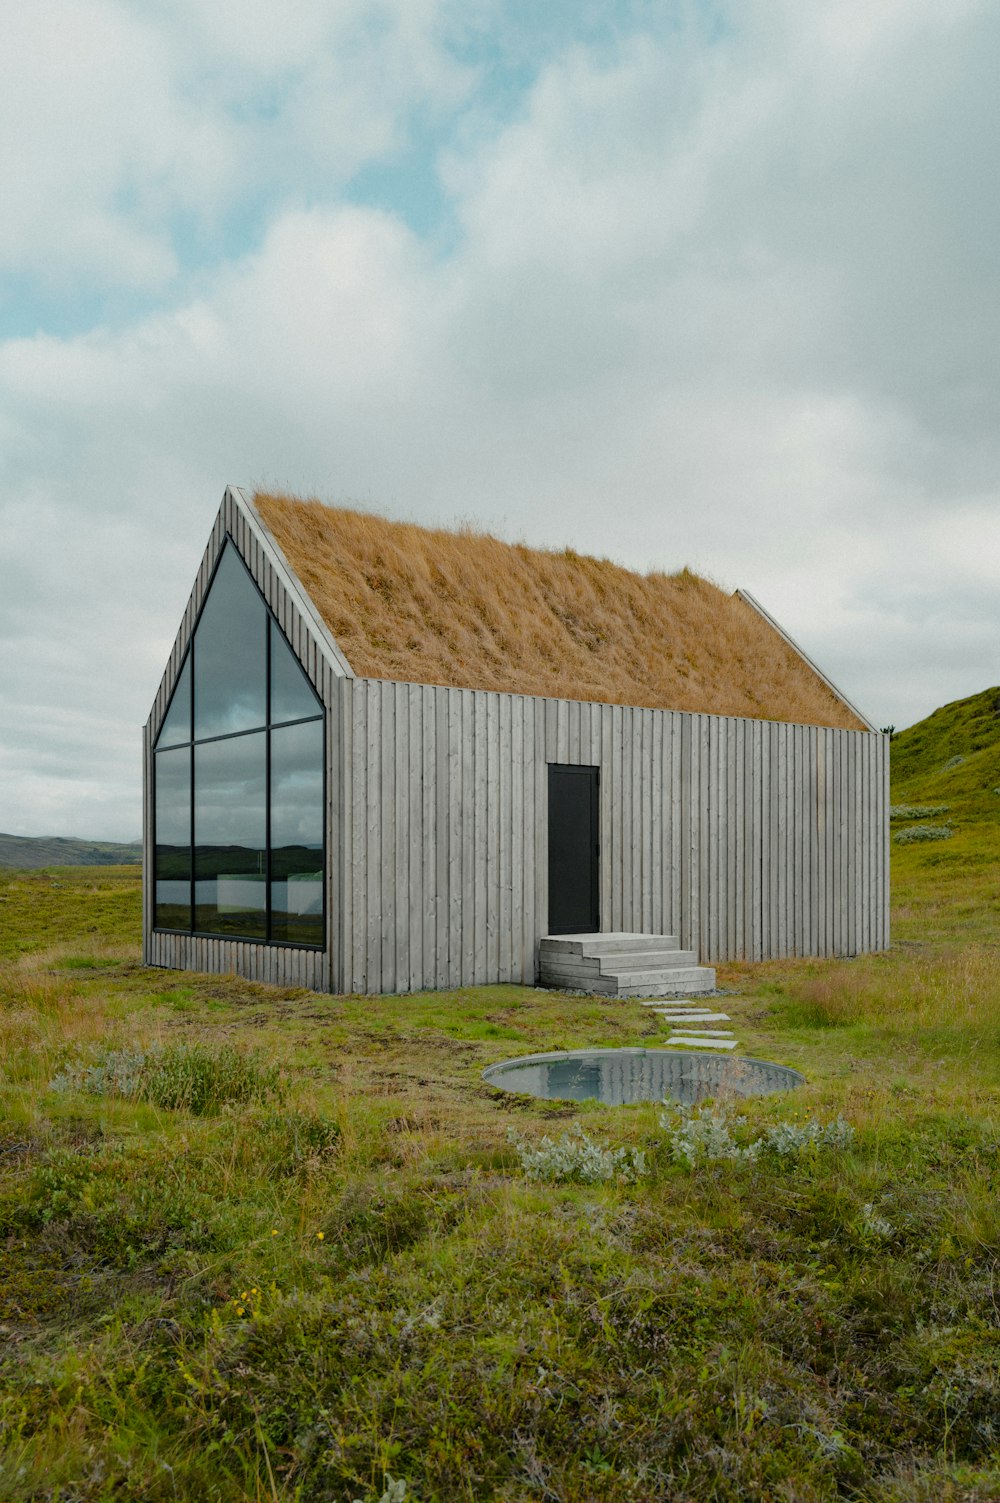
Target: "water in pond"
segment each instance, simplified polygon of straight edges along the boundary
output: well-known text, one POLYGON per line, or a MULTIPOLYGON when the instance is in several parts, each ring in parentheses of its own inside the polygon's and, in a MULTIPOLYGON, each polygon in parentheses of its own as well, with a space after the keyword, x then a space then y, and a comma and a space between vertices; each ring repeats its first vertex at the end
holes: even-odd
POLYGON ((720 1058, 692 1052, 625 1048, 575 1051, 528 1056, 488 1067, 483 1073, 484 1080, 498 1088, 549 1099, 583 1100, 594 1099, 610 1105, 669 1099, 690 1105, 709 1097, 747 1097, 792 1089, 804 1083, 804 1076, 789 1067, 748 1058, 720 1058))

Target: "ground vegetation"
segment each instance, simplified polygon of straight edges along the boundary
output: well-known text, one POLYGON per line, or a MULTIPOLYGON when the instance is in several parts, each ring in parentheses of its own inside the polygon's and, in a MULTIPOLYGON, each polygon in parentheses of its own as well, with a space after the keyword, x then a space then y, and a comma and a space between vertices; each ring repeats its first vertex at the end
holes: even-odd
POLYGON ((738 1503, 986 1502, 1000 1498, 1000 800, 1000 735, 975 748, 952 713, 936 748, 921 731, 899 735, 897 802, 950 808, 951 840, 893 846, 893 950, 880 956, 719 968, 743 1051, 800 1068, 809 1084, 795 1095, 691 1110, 540 1102, 493 1091, 480 1077, 488 1062, 540 1049, 660 1042, 660 1024, 636 1003, 500 986, 399 998, 328 997, 140 966, 138 877, 127 867, 0 874, 0 1495, 10 1502, 408 1500, 738 1503))

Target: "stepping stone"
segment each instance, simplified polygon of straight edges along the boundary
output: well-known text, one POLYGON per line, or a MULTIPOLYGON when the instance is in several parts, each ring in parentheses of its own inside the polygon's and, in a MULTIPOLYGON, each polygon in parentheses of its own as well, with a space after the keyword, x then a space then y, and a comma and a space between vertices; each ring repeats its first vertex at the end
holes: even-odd
MULTIPOLYGON (((696 1003, 695 999, 685 997, 683 1003, 667 1003, 661 998, 653 997, 646 1003, 640 1003, 640 1007, 651 1007, 654 1013, 677 1013, 678 1018, 687 1018, 688 1013, 706 1013, 711 1012, 712 1003, 696 1003)), ((720 1006, 716 1002, 715 1007, 720 1006)))
POLYGON ((733 1038, 736 1036, 729 1030, 694 1028, 688 1028, 686 1027, 680 1030, 683 1034, 701 1038, 733 1038))
POLYGON ((662 1012, 657 1009, 657 1015, 669 1022, 697 1022, 701 1023, 731 1021, 729 1015, 722 1013, 703 1012, 682 1014, 662 1012))
POLYGON ((696 1048, 702 1048, 727 1050, 737 1048, 737 1040, 710 1039, 702 1037, 696 1037, 684 1035, 671 1035, 667 1041, 670 1046, 678 1045, 696 1048))

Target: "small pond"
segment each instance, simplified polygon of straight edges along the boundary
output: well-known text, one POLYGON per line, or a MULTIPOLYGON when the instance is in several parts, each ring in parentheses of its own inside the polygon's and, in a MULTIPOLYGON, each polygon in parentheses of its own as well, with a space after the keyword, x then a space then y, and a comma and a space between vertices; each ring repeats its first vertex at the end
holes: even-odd
POLYGON ((632 1048, 608 1048, 532 1055, 490 1066, 483 1073, 483 1079, 495 1088, 550 1099, 580 1100, 595 1099, 609 1106, 670 1099, 690 1106, 708 1097, 748 1097, 789 1090, 805 1083, 802 1074, 786 1066, 748 1058, 723 1058, 679 1050, 632 1048))

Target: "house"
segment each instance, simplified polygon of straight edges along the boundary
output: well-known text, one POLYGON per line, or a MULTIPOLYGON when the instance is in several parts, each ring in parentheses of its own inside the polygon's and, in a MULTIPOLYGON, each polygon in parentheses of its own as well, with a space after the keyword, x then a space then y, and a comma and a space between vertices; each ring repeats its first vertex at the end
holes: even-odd
POLYGON ((392 993, 498 982, 576 984, 582 989, 659 994, 709 985, 713 961, 856 953, 888 945, 888 744, 744 591, 729 595, 691 573, 639 575, 603 560, 512 545, 468 531, 440 532, 304 502, 227 488, 144 733, 144 958, 148 964, 224 973, 335 992, 392 993))

